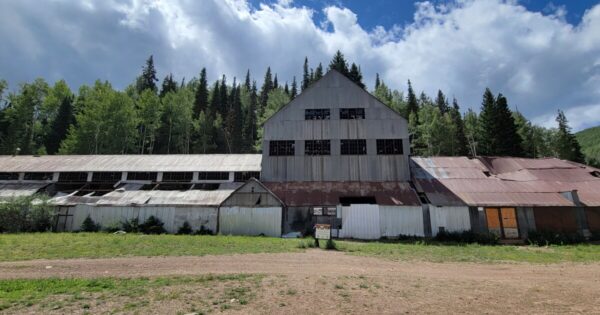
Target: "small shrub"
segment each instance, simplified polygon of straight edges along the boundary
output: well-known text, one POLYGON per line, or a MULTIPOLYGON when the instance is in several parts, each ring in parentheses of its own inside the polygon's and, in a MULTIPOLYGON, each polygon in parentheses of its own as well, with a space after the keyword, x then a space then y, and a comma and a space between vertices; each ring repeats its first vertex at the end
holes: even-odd
POLYGON ((102 231, 109 233, 112 233, 123 230, 122 229, 122 223, 118 222, 115 222, 106 226, 102 227, 102 231))
POLYGON ((407 235, 402 234, 398 235, 398 240, 401 241, 413 242, 414 241, 419 241, 423 239, 424 238, 419 236, 413 235, 407 235))
POLYGON ((439 242, 458 243, 476 243, 490 245, 498 244, 499 238, 495 235, 491 233, 476 233, 472 231, 452 232, 444 231, 440 231, 434 238, 434 240, 439 242))
POLYGON ((139 223, 139 218, 134 218, 130 220, 126 220, 126 221, 122 223, 122 230, 128 233, 138 233, 140 232, 139 223))
POLYGON ((187 235, 192 234, 193 230, 188 221, 185 221, 181 227, 178 230, 177 234, 183 235, 187 235))
POLYGON ((581 235, 577 233, 554 232, 552 231, 529 231, 528 236, 528 243, 531 245, 543 246, 552 245, 559 245, 576 244, 585 242, 585 238, 581 235))
POLYGON ((326 243, 325 249, 326 248, 328 250, 337 250, 337 246, 333 240, 332 239, 328 239, 326 243))
POLYGON ((81 233, 82 232, 98 232, 100 229, 100 224, 96 224, 91 218, 89 215, 84 219, 80 228, 81 233))
POLYGON ((141 233, 148 234, 162 234, 167 232, 164 228, 164 224, 161 220, 156 217, 152 215, 143 223, 139 225, 139 229, 141 233))
POLYGON ((0 233, 42 232, 51 230, 54 224, 56 216, 56 208, 48 204, 48 196, 36 194, 32 196, 16 197, 3 199, 0 203, 0 233))
POLYGON ((197 235, 213 235, 213 231, 207 228, 203 225, 202 225, 199 230, 198 230, 194 233, 197 235))

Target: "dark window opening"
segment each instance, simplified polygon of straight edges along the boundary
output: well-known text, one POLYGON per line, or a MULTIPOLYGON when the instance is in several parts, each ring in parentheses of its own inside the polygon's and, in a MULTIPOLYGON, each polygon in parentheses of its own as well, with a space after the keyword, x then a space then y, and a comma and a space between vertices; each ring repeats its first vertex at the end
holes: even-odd
POLYGON ((19 178, 19 173, 7 172, 3 172, 1 173, 0 174, 0 180, 18 180, 19 178))
POLYGON ((418 194, 419 200, 420 198, 421 203, 425 204, 429 204, 430 203, 425 193, 421 192, 419 192, 418 194))
POLYGON ((379 155, 399 155, 403 154, 403 150, 402 141, 401 139, 377 139, 376 141, 377 153, 379 155))
POLYGON ((293 156, 295 153, 295 147, 294 140, 278 140, 276 141, 270 141, 269 144, 269 155, 272 156, 293 156))
POLYGON ((173 191, 177 191, 175 190, 182 191, 186 191, 191 189, 193 185, 191 184, 190 184, 189 184, 167 183, 169 184, 160 184, 156 186, 154 190, 173 191))
POLYGON ((113 191, 114 191, 115 187, 111 184, 94 183, 90 183, 85 185, 79 189, 77 193, 74 195, 81 196, 89 195, 94 196, 101 196, 113 191))
POLYGON ((131 180, 131 181, 135 180, 144 181, 156 181, 157 177, 157 173, 155 172, 128 172, 127 175, 127 180, 131 180))
POLYGON ((341 140, 341 154, 344 155, 364 155, 367 153, 366 144, 366 140, 362 139, 357 139, 355 140, 341 140))
POLYGON ((193 173, 191 172, 163 172, 162 182, 188 182, 192 181, 193 177, 193 173))
POLYGON ((492 176, 491 175, 489 171, 483 171, 484 175, 488 177, 492 176))
POLYGON ((305 155, 330 155, 330 140, 306 140, 305 143, 305 155))
POLYGON ((121 180, 122 176, 122 172, 94 172, 92 176, 92 182, 102 182, 115 183, 121 180))
POLYGON ((192 188, 194 190, 216 190, 219 188, 220 184, 216 183, 203 183, 199 184, 195 184, 192 188))
POLYGON ((88 176, 87 172, 60 172, 58 181, 61 182, 86 182, 87 180, 87 176, 88 176))
POLYGON ((53 178, 53 173, 51 172, 30 172, 24 174, 24 180, 41 180, 39 181, 46 180, 52 180, 53 178))
POLYGON ((305 120, 330 120, 330 109, 305 109, 305 120))
POLYGON ((252 178, 259 179, 260 179, 260 172, 235 172, 234 175, 234 181, 237 182, 244 182, 252 178))
POLYGON ((140 189, 139 187, 139 190, 148 191, 154 190, 158 185, 159 184, 147 184, 143 185, 140 189))
POLYGON ((376 204, 376 200, 375 197, 371 196, 357 196, 355 197, 340 197, 339 200, 343 207, 344 206, 349 206, 352 204, 376 204))
POLYGON ((365 113, 364 108, 340 108, 340 119, 365 119, 365 113))
POLYGON ((198 175, 198 180, 228 180, 229 178, 229 172, 199 172, 198 175))

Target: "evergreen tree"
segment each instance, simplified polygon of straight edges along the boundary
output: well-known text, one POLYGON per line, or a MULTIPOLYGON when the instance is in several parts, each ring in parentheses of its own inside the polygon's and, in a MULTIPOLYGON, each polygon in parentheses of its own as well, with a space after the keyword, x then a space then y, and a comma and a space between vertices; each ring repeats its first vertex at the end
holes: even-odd
POLYGON ((449 109, 449 114, 451 118, 452 122, 456 128, 453 137, 453 150, 452 155, 457 155, 462 156, 468 154, 468 142, 465 133, 465 128, 464 123, 462 119, 459 106, 455 97, 453 100, 453 105, 451 109, 449 109))
POLYGON ((277 75, 276 73, 273 80, 273 89, 275 89, 279 88, 278 80, 277 75))
POLYGON ((323 76, 324 75, 323 71, 323 67, 321 63, 319 63, 319 64, 316 68, 314 72, 314 75, 310 75, 312 76, 312 81, 314 82, 320 80, 323 76))
MULTIPOLYGON (((284 93, 283 89, 279 88, 280 89, 274 89, 269 93, 267 105, 261 116, 259 116, 259 120, 258 125, 263 126, 264 122, 268 119, 282 107, 290 101, 289 96, 284 93)), ((255 147, 256 151, 261 151, 262 147, 262 127, 258 132, 257 142, 256 140, 255 147)))
POLYGON ((437 96, 435 102, 436 105, 440 111, 441 114, 444 114, 448 112, 449 110, 448 102, 445 96, 441 90, 438 90, 437 96))
MULTIPOLYGON (((159 97, 150 90, 147 89, 142 92, 137 102, 137 115, 139 119, 139 126, 138 124, 139 134, 138 138, 139 143, 138 153, 143 154, 147 153, 150 154, 154 153, 156 141, 157 133, 159 129, 161 121, 161 101, 159 97)), ((178 91, 173 91, 166 94, 173 93, 178 91)))
POLYGON ((142 71, 142 75, 138 78, 137 83, 137 88, 138 94, 147 89, 149 89, 156 93, 157 89, 156 82, 158 82, 158 79, 156 75, 156 71, 154 65, 153 56, 151 55, 146 61, 146 63, 142 71))
POLYGON ((508 106, 507 99, 500 93, 496 99, 495 109, 496 107, 496 119, 498 123, 497 127, 499 128, 495 134, 497 146, 494 155, 507 156, 516 156, 518 157, 523 156, 523 150, 521 146, 522 140, 518 133, 511 111, 508 106))
POLYGON ((294 99, 297 95, 297 85, 296 78, 294 75, 293 80, 291 86, 290 95, 290 99, 294 99))
POLYGON ((362 88, 364 89, 365 87, 364 83, 362 81, 362 74, 360 68, 354 63, 351 64, 350 70, 348 74, 348 77, 354 82, 362 88))
POLYGON ((329 70, 336 70, 341 73, 347 76, 348 76, 349 73, 348 64, 343 54, 338 50, 332 59, 329 65, 329 70))
POLYGON ((380 80, 379 73, 376 73, 375 85, 374 89, 375 91, 379 88, 380 84, 380 80))
POLYGON ((408 87, 407 104, 408 116, 409 118, 411 114, 414 114, 414 118, 418 120, 418 113, 419 107, 416 95, 415 94, 410 80, 408 80, 408 87))
POLYGON ((246 91, 250 91, 251 87, 251 82, 250 71, 248 68, 245 78, 244 86, 246 90, 246 91))
POLYGON ((75 118, 73 110, 73 102, 74 96, 72 95, 62 98, 57 114, 50 126, 49 132, 46 138, 45 144, 46 152, 49 154, 54 154, 58 152, 61 142, 67 137, 68 131, 71 126, 75 121, 75 118))
POLYGON ((220 82, 220 86, 219 90, 220 94, 219 99, 220 97, 220 106, 218 109, 218 111, 221 116, 221 117, 225 119, 229 110, 230 105, 229 100, 228 89, 226 83, 226 78, 224 74, 220 82))
POLYGON ((464 118, 464 128, 465 134, 467 141, 468 147, 468 151, 470 155, 475 156, 479 154, 477 147, 480 138, 479 129, 480 131, 479 124, 479 118, 477 114, 473 110, 469 108, 467 112, 465 113, 464 118))
POLYGON ((585 163, 585 159, 583 154, 582 154, 580 145, 577 140, 575 136, 572 132, 567 119, 562 110, 559 110, 556 120, 558 124, 558 128, 556 138, 556 152, 558 157, 562 159, 568 160, 580 163, 585 163))
POLYGON ((235 82, 231 90, 232 98, 231 96, 232 102, 231 107, 229 111, 228 118, 228 128, 230 142, 229 153, 241 153, 243 150, 243 120, 241 104, 240 91, 240 86, 236 87, 235 82))
POLYGON ((289 87, 288 85, 287 80, 284 86, 284 91, 289 97, 290 93, 289 87))
POLYGON ((194 91, 184 88, 177 91, 166 94, 162 101, 162 113, 158 140, 158 152, 166 154, 190 154, 192 142, 192 137, 194 130, 194 122, 192 117, 194 102, 194 91))
POLYGON ((256 82, 253 82, 250 92, 250 100, 245 117, 243 130, 244 146, 244 152, 253 152, 253 147, 257 139, 257 115, 256 111, 258 99, 257 91, 256 82))
POLYGON ((160 98, 164 97, 168 92, 173 92, 177 91, 178 87, 177 83, 174 81, 173 76, 171 73, 164 78, 162 85, 161 90, 159 94, 160 98))
POLYGON ((207 119, 209 120, 214 119, 216 114, 220 112, 219 111, 221 107, 221 96, 220 89, 219 80, 216 80, 213 86, 211 96, 210 105, 209 109, 206 113, 207 119))
POLYGON ((260 92, 259 105, 257 109, 258 111, 258 115, 261 116, 265 109, 267 105, 269 92, 270 93, 273 89, 273 84, 270 67, 269 66, 265 74, 262 87, 260 92))
POLYGON ((311 82, 311 77, 310 79, 308 60, 306 56, 304 61, 303 68, 303 77, 301 85, 301 89, 304 90, 306 89, 311 82))
POLYGON ((199 118, 200 112, 207 112, 208 108, 208 98, 209 96, 206 69, 202 67, 198 84, 196 88, 194 104, 194 109, 193 111, 195 119, 199 118))
POLYGON ((495 132, 496 133, 500 128, 497 121, 496 104, 495 99, 490 89, 486 88, 483 97, 482 105, 478 120, 479 131, 476 133, 479 135, 477 151, 478 155, 495 155, 498 144, 495 132))

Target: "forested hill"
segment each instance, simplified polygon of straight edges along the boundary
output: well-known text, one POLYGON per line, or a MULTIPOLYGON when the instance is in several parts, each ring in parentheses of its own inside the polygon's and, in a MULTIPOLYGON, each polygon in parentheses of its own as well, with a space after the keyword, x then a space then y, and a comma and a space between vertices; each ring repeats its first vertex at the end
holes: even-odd
POLYGON ((424 92, 417 94, 408 80, 405 95, 402 89, 392 89, 377 75, 372 90, 364 83, 360 66, 348 62, 339 50, 326 68, 320 62, 314 69, 305 57, 301 78, 282 78, 270 67, 266 69, 260 87, 256 82, 255 77, 248 71, 243 79, 222 77, 212 83, 208 82, 206 68, 200 69, 198 78, 177 79, 170 73, 159 83, 152 56, 148 58, 140 74, 123 90, 117 90, 108 82, 97 81, 92 85, 82 85, 75 93, 62 79, 51 86, 43 79, 11 85, 0 78, 0 154, 177 154, 206 153, 252 153, 261 151, 262 124, 271 115, 313 83, 321 78, 327 70, 335 69, 408 119, 411 136, 411 154, 425 156, 489 155, 500 156, 545 157, 550 156, 583 162, 583 155, 563 113, 558 111, 556 128, 549 129, 534 125, 519 112, 512 111, 507 98, 488 89, 482 92, 482 101, 479 114, 470 109, 463 116, 458 99, 449 100, 441 90, 432 98, 424 92))
POLYGON ((576 133, 576 137, 580 144, 582 148, 582 152, 584 153, 587 163, 596 167, 600 167, 600 126, 596 126, 598 127, 589 128, 582 131, 576 133))

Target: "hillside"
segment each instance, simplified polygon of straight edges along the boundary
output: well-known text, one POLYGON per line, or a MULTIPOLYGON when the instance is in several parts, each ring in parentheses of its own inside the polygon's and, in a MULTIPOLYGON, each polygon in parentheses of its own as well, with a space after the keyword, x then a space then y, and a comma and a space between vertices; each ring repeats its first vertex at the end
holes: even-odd
POLYGON ((600 126, 592 127, 576 133, 576 137, 582 148, 582 150, 586 158, 587 163, 596 167, 600 167, 600 126))

